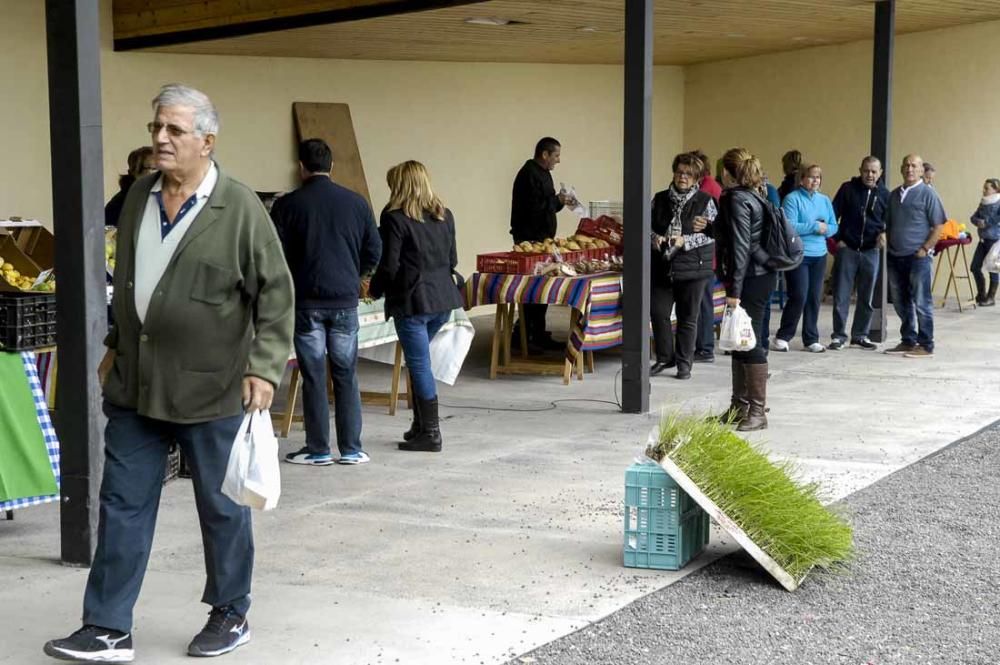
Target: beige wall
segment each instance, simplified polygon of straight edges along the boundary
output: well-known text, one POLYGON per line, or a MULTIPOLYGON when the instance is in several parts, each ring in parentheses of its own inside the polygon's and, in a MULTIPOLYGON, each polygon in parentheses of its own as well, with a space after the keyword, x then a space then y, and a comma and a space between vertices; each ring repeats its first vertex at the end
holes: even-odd
MULTIPOLYGON (((462 269, 472 269, 476 253, 509 248, 510 189, 513 177, 541 135, 552 134, 563 143, 563 162, 554 173, 555 181, 574 185, 584 200, 620 198, 622 187, 621 67, 423 63, 248 58, 112 52, 110 48, 110 3, 105 3, 102 72, 106 195, 113 194, 128 151, 149 140, 143 128, 151 116, 149 101, 161 84, 179 80, 207 91, 219 108, 222 122, 217 153, 221 166, 257 190, 279 190, 295 186, 294 135, 291 107, 293 101, 346 102, 350 105, 374 207, 380 208, 388 197, 383 175, 391 165, 414 157, 429 167, 437 190, 456 214, 462 269)), ((0 160, 0 215, 17 214, 51 218, 43 3, 0 0, 0 36, 6 48, 0 63, 6 93, 20 99, 18 105, 0 105, 0 123, 10 159, 0 160)), ((666 179, 673 153, 681 148, 683 125, 683 71, 679 68, 657 68, 654 139, 659 148, 653 172, 657 182, 666 179)), ((565 212, 560 215, 560 234, 574 232, 576 218, 565 212)))
MULTIPOLYGON (((761 158, 773 181, 781 181, 780 155, 789 148, 800 148, 807 158, 824 166, 824 190, 832 196, 842 181, 856 174, 860 160, 870 149, 872 43, 864 42, 689 67, 685 71, 685 145, 707 147, 714 159, 729 147, 743 144, 761 158)), ((899 164, 904 153, 917 152, 937 167, 936 185, 950 217, 965 222, 977 204, 985 178, 1000 176, 1000 138, 996 119, 1000 101, 1000 88, 993 84, 997 37, 1000 21, 897 37, 894 64, 894 111, 891 148, 890 185, 899 185, 899 164)))

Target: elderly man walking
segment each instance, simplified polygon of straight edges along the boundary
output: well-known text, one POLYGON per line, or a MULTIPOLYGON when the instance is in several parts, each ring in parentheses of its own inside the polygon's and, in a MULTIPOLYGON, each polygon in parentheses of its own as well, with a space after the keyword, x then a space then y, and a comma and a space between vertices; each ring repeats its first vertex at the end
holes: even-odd
POLYGON ((933 250, 938 240, 946 214, 937 192, 923 181, 923 161, 919 155, 911 154, 903 159, 901 170, 904 184, 891 192, 887 214, 887 272, 894 308, 901 321, 901 342, 885 352, 891 354, 901 354, 908 358, 930 358, 934 353, 932 280, 931 275, 933 250))
POLYGON ((245 410, 267 409, 285 368, 292 342, 294 293, 278 237, 262 204, 252 190, 224 173, 212 159, 219 126, 216 108, 204 93, 178 84, 165 85, 153 101, 154 120, 148 124, 158 172, 139 179, 129 191, 120 217, 113 305, 116 324, 105 340, 108 350, 100 367, 107 421, 97 549, 84 594, 83 627, 66 638, 45 643, 45 653, 61 660, 128 663, 134 656, 132 636, 133 612, 150 553, 169 443, 178 442, 190 465, 203 542, 207 579, 201 600, 211 607, 208 621, 187 647, 189 656, 221 656, 250 640, 248 614, 254 549, 250 512, 220 493, 227 461, 245 410))
POLYGON ((878 346, 868 338, 873 312, 872 302, 876 277, 879 271, 880 249, 884 244, 885 218, 889 195, 887 188, 880 181, 883 170, 879 158, 867 155, 862 161, 858 176, 842 184, 832 203, 839 225, 835 238, 838 247, 833 270, 834 289, 833 332, 829 350, 841 350, 850 340, 850 346, 873 351, 878 346), (845 333, 852 291, 857 287, 857 302, 850 337, 845 333))

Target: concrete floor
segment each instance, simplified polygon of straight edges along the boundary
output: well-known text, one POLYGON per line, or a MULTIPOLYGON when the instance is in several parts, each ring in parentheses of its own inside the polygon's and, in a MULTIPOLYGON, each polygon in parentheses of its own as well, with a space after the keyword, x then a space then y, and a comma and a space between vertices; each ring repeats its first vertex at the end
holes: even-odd
MULTIPOLYGON (((378 407, 366 407, 364 442, 374 461, 368 466, 311 468, 283 465, 283 495, 278 510, 256 516, 256 568, 251 643, 235 656, 241 663, 497 663, 584 626, 730 552, 734 547, 714 531, 712 548, 679 573, 627 569, 621 566, 623 471, 641 451, 658 415, 623 416, 614 404, 619 357, 615 351, 598 354, 597 374, 565 387, 557 377, 509 377, 489 382, 487 372, 492 316, 476 317, 477 337, 459 383, 441 390, 445 453, 438 455, 405 454, 394 448, 409 419, 406 412, 391 418, 378 407)), ((829 499, 842 497, 996 420, 999 359, 994 342, 1000 309, 938 313, 936 358, 916 361, 856 349, 815 355, 797 351, 771 354, 770 429, 757 435, 777 457, 795 459, 806 479, 821 481, 829 499)), ((45 663, 41 643, 77 628, 86 572, 58 565, 58 508, 50 505, 22 510, 14 522, 0 522, 0 624, 7 628, 0 663, 45 663)), ((183 648, 204 621, 206 608, 198 604, 203 577, 201 548, 190 483, 179 479, 165 488, 154 551, 136 614, 137 660, 149 663, 187 663, 183 648)), ((729 362, 721 356, 715 365, 697 365, 691 382, 660 376, 653 380, 653 404, 702 412, 721 407, 729 400, 729 362)), ((389 385, 389 368, 365 363, 361 386, 370 390, 389 385)), ((303 444, 299 428, 282 445, 282 453, 303 444)), ((828 335, 829 308, 821 314, 821 332, 828 335)))

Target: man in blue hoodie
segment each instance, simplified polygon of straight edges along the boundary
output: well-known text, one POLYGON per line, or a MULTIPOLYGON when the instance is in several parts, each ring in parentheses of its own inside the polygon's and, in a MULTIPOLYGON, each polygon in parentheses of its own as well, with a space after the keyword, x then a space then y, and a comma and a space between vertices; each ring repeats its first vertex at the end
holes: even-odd
POLYGON ((841 350, 850 340, 850 345, 869 350, 875 350, 878 346, 868 338, 873 314, 872 300, 880 259, 880 248, 884 246, 885 217, 888 203, 889 191, 880 181, 883 171, 880 160, 873 156, 866 156, 861 163, 859 175, 842 184, 833 201, 833 208, 840 223, 836 237, 837 245, 833 274, 834 284, 833 332, 829 350, 841 350), (851 296, 856 286, 857 292, 857 304, 849 339, 845 331, 851 296))

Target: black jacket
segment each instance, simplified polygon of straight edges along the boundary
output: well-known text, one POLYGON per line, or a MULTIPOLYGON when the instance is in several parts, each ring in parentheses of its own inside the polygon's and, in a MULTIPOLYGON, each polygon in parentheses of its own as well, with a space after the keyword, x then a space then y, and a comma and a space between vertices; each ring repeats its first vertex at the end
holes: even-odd
POLYGON ((373 214, 366 200, 356 193, 333 182, 325 174, 308 178, 299 189, 276 200, 271 211, 294 282, 296 309, 332 309, 357 307, 362 276, 373 270, 378 263, 382 249, 373 214))
POLYGON ((384 249, 380 263, 371 282, 370 292, 373 297, 385 297, 386 317, 408 316, 449 311, 463 307, 463 299, 452 276, 457 263, 457 253, 454 218, 450 210, 446 210, 444 221, 438 221, 425 214, 423 221, 415 221, 400 210, 382 211, 379 230, 384 249))
POLYGON ((724 191, 720 201, 719 215, 714 224, 717 256, 717 270, 720 279, 725 284, 727 297, 740 298, 745 277, 766 274, 770 271, 752 259, 752 254, 759 247, 764 215, 763 204, 759 195, 747 188, 735 187, 724 191))
MULTIPOLYGON (((701 246, 688 251, 679 249, 668 262, 664 255, 671 250, 669 244, 665 243, 660 252, 654 250, 652 254, 652 275, 654 282, 665 285, 672 281, 681 282, 711 277, 713 273, 712 267, 714 248, 712 244, 701 246)), ((673 205, 667 189, 656 194, 653 200, 651 225, 653 232, 668 237, 670 225, 674 215, 673 205)), ((694 233, 693 225, 695 217, 703 214, 713 199, 709 194, 700 190, 694 194, 681 211, 682 234, 694 233)), ((713 225, 711 224, 702 232, 712 237, 713 225)))
POLYGON ((530 241, 538 241, 555 237, 557 226, 556 213, 564 207, 557 197, 550 172, 531 159, 524 164, 517 174, 513 184, 511 210, 511 234, 515 242, 530 241))
POLYGON ((778 188, 778 193, 782 203, 786 196, 797 189, 799 185, 797 174, 797 171, 786 175, 778 188))
POLYGON ((105 226, 110 226, 117 227, 119 219, 126 196, 131 185, 120 189, 107 203, 105 207, 105 226))
POLYGON ((882 183, 878 183, 874 189, 870 189, 863 184, 860 177, 855 177, 841 185, 833 201, 833 208, 839 220, 839 229, 834 239, 844 242, 852 250, 868 250, 876 247, 878 235, 885 231, 885 221, 888 205, 889 191, 882 183))

